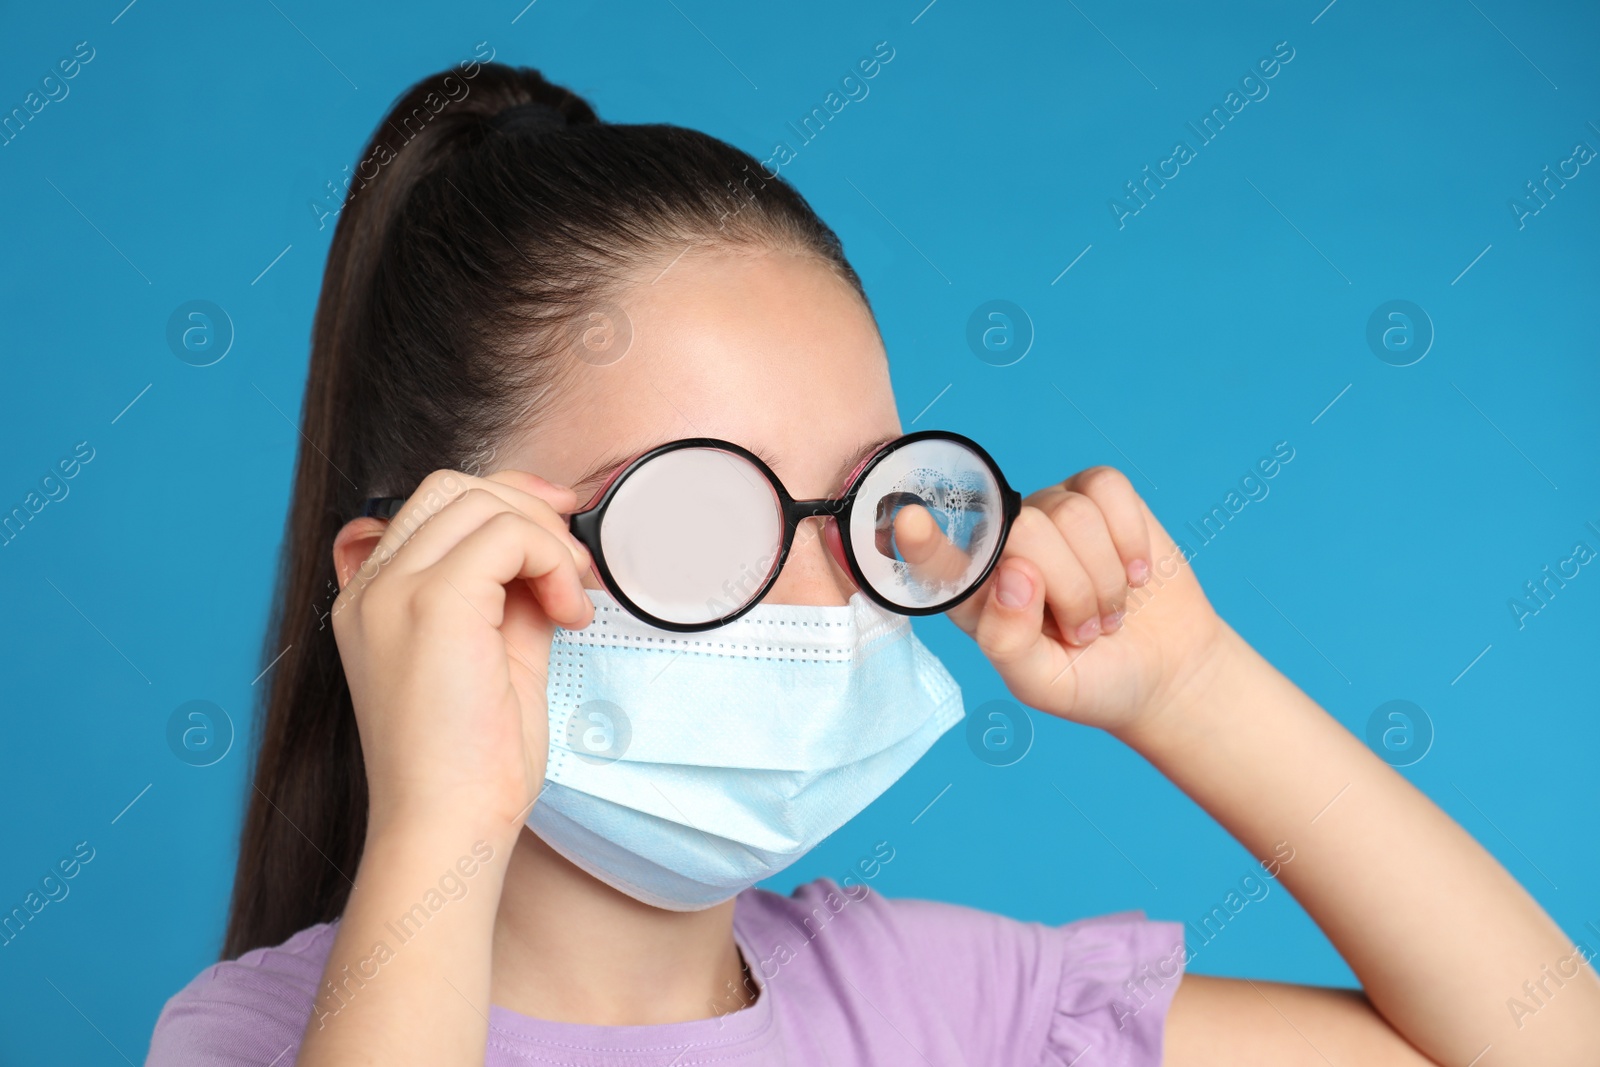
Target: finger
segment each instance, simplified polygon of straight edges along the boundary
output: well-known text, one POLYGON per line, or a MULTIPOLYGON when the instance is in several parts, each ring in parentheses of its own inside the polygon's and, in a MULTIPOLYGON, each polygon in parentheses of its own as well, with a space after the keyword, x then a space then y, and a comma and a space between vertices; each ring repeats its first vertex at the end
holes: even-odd
POLYGON ((439 468, 425 477, 387 524, 363 567, 373 564, 379 567, 387 566, 401 548, 431 518, 470 487, 470 477, 459 471, 439 468))
MULTIPOLYGON (((572 506, 575 502, 574 493, 565 487, 545 488, 554 484, 524 472, 498 472, 485 478, 479 478, 452 471, 443 471, 429 476, 394 517, 374 553, 385 551, 387 555, 378 556, 379 562, 386 562, 404 545, 410 546, 422 530, 436 522, 436 518, 472 490, 480 490, 535 520, 566 543, 581 572, 586 572, 593 563, 588 549, 572 535, 565 520, 555 511, 558 506, 572 506), (549 498, 511 484, 513 479, 549 498)), ((458 513, 456 519, 444 526, 454 537, 448 540, 432 535, 428 540, 434 544, 431 553, 417 553, 413 545, 407 555, 425 557, 408 563, 405 569, 414 573, 437 561, 440 555, 469 531, 460 525, 465 519, 458 513)), ((478 514, 479 522, 488 515, 478 514)))
POLYGON ((1145 522, 1143 502, 1127 477, 1113 466, 1095 466, 1076 474, 1064 484, 1065 488, 1083 494, 1098 506, 1109 530, 1113 544, 1124 566, 1128 584, 1139 587, 1149 580, 1152 559, 1149 532, 1145 522))
POLYGON ((547 615, 557 624, 570 629, 583 629, 592 618, 593 604, 581 584, 576 567, 565 545, 542 526, 509 508, 492 515, 456 543, 448 553, 417 578, 420 589, 441 581, 459 593, 486 621, 498 628, 505 619, 506 585, 521 579, 528 583, 547 615))
POLYGON ((1045 634, 1045 576, 1032 561, 1021 555, 1002 559, 995 570, 990 588, 971 599, 981 600, 972 636, 980 649, 996 668, 1012 693, 1023 701, 1039 699, 1042 695, 1031 692, 1032 680, 1056 677, 1065 663, 1061 646, 1045 634))
MULTIPOLYGON (((410 536, 389 567, 397 574, 417 574, 436 564, 462 541, 492 518, 503 513, 522 515, 496 493, 484 488, 472 486, 451 501, 410 536)), ((521 516, 531 522, 531 518, 521 516)))
POLYGON ((920 505, 908 505, 899 509, 893 521, 894 546, 908 565, 915 579, 935 587, 954 582, 967 573, 971 564, 971 555, 953 544, 926 508, 920 505))
POLYGON ((1000 560, 981 589, 947 614, 963 630, 974 637, 986 604, 995 596, 1000 573, 1010 560, 1026 560, 1038 577, 1037 590, 1041 590, 1045 623, 1066 642, 1081 645, 1093 640, 1100 628, 1097 593, 1089 576, 1049 517, 1037 507, 1025 504, 1014 521, 1000 560))
POLYGON ((504 487, 508 501, 538 502, 533 505, 536 510, 547 509, 559 517, 572 513, 578 501, 578 496, 575 490, 532 473, 508 468, 484 476, 482 480, 490 485, 504 487))
POLYGON ((483 476, 487 480, 499 481, 546 500, 559 511, 577 502, 577 492, 570 487, 529 471, 506 468, 483 476))
POLYGON ((580 572, 586 571, 592 563, 592 557, 587 547, 572 534, 567 517, 577 506, 577 493, 570 488, 550 481, 530 472, 508 469, 485 476, 483 487, 497 494, 571 546, 580 572))
POLYGON ((1095 502, 1083 494, 1064 489, 1047 508, 1051 520, 1066 541, 1073 555, 1087 572, 1095 590, 1098 606, 1099 629, 1103 632, 1112 632, 1120 626, 1127 594, 1127 573, 1114 544, 1105 518, 1095 502))
POLYGON ((1072 644, 1085 645, 1094 640, 1102 630, 1099 595, 1091 575, 1051 517, 1036 507, 1024 506, 1015 523, 1006 547, 1007 556, 1014 553, 1032 561, 1043 575, 1045 606, 1063 639, 1072 644))

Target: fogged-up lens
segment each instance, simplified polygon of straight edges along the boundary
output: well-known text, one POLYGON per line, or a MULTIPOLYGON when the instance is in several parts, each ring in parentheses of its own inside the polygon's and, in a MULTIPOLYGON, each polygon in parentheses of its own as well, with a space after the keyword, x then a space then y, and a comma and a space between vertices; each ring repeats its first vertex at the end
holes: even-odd
POLYGON ((902 445, 881 458, 865 475, 853 504, 848 533, 857 563, 873 590, 889 602, 912 610, 930 608, 964 594, 984 572, 996 554, 1002 526, 1003 499, 995 474, 983 457, 957 441, 928 437, 902 445))
POLYGON ((714 621, 744 606, 761 588, 777 564, 784 526, 781 502, 761 470, 739 455, 715 448, 687 447, 660 453, 625 476, 605 512, 600 534, 602 552, 620 591, 646 612, 672 623, 699 624, 714 621))

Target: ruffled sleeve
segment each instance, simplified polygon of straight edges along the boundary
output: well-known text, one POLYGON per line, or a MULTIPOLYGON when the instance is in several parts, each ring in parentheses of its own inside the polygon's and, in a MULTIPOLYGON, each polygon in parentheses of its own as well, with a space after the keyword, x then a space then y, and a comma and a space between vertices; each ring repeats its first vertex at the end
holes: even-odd
POLYGON ((1048 1067, 1160 1067, 1166 1014, 1183 973, 1185 958, 1184 929, 1181 923, 1148 920, 1142 911, 1128 911, 1076 921, 1051 930, 1060 950, 1060 979, 1039 1065, 1048 1067))
POLYGON ((796 931, 820 926, 821 902, 833 898, 839 903, 824 935, 808 939, 793 957, 811 960, 809 966, 789 967, 788 994, 810 996, 797 1013, 810 1033, 827 1029, 821 1020, 842 1005, 849 1018, 843 1029, 858 1037, 881 1025, 884 1047, 900 1057, 913 1039, 918 1055, 913 1059, 877 1055, 817 1057, 800 1062, 1002 1065, 1006 1067, 1160 1067, 1166 1014, 1186 962, 1183 924, 1149 920, 1141 910, 1112 913, 1058 925, 1018 919, 962 905, 911 898, 884 898, 857 885, 849 892, 822 878, 786 898, 764 892, 751 896, 745 915, 766 923, 766 931, 754 930, 757 942, 791 943, 796 931))
POLYGON ((209 966, 165 1003, 152 1032, 144 1067, 293 1067, 301 1039, 311 1017, 317 989, 338 924, 318 923, 298 932, 278 946, 256 948, 236 958, 209 966))

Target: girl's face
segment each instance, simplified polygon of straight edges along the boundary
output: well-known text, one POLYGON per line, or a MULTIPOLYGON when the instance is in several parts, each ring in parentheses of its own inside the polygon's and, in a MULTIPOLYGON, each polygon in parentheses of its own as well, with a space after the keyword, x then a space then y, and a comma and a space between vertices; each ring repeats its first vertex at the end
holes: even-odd
MULTIPOLYGON (((540 420, 502 453, 500 465, 529 471, 576 489, 580 508, 587 507, 615 466, 660 443, 687 437, 715 437, 739 444, 761 455, 796 499, 836 496, 865 447, 902 434, 890 382, 887 359, 875 324, 860 297, 817 258, 787 254, 707 251, 652 268, 617 302, 631 323, 632 338, 624 356, 603 367, 572 358, 571 372, 550 399, 540 420)), ((805 521, 766 602, 842 606, 856 587, 826 550, 817 518, 805 521)), ((591 572, 585 587, 602 588, 591 572)))

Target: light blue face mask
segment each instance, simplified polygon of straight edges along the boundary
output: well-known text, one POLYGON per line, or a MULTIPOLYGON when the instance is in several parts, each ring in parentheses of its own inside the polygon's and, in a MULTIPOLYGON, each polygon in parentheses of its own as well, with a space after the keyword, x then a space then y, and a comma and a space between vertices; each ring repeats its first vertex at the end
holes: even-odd
POLYGON ((941 663, 914 635, 907 617, 888 612, 857 592, 844 607, 761 603, 736 621, 710 631, 682 634, 645 625, 603 591, 588 590, 597 610, 593 622, 581 630, 555 629, 548 678, 550 748, 545 787, 526 823, 558 853, 597 878, 649 905, 682 911, 710 908, 788 866, 881 795, 964 713, 960 688, 941 663))

